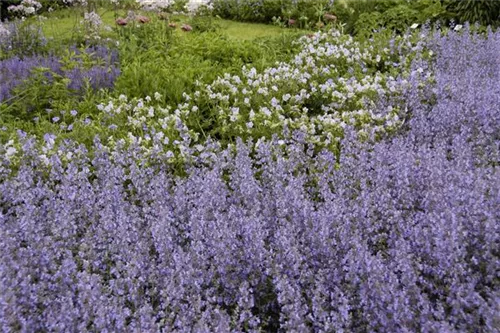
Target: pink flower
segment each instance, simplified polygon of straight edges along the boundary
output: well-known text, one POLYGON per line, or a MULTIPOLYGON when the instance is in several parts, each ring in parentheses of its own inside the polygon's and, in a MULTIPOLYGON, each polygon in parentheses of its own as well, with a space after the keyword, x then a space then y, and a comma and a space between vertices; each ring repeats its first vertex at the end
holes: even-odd
POLYGON ((331 22, 335 22, 337 19, 338 18, 334 15, 329 13, 327 13, 324 15, 324 19, 327 21, 331 22))
POLYGON ((116 20, 116 24, 122 26, 126 26, 128 23, 129 22, 125 19, 123 18, 119 18, 116 20))
POLYGON ((175 23, 170 23, 167 25, 171 28, 176 28, 177 26, 177 24, 175 23))
POLYGON ((181 28, 183 31, 188 32, 193 30, 193 28, 189 25, 188 24, 184 24, 181 28))
POLYGON ((137 19, 137 22, 145 24, 146 23, 150 22, 150 18, 145 16, 139 15, 141 16, 137 16, 136 21, 137 19))

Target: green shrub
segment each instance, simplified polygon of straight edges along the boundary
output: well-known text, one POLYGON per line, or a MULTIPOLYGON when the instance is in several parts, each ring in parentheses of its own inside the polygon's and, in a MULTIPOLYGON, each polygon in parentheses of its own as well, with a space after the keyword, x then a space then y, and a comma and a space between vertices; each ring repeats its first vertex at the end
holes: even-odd
POLYGON ((384 12, 383 16, 384 22, 384 26, 389 29, 394 30, 398 32, 403 32, 406 28, 414 23, 424 23, 419 21, 419 16, 417 11, 405 5, 400 5, 395 7, 391 8, 384 12))
POLYGON ((189 24, 193 29, 194 32, 216 32, 220 30, 220 24, 219 24, 217 19, 212 16, 204 15, 195 15, 189 22, 189 24))
POLYGON ((399 32, 403 31, 413 24, 423 24, 428 21, 433 22, 440 20, 447 22, 450 16, 443 5, 440 0, 416 0, 412 1, 404 0, 351 0, 343 4, 336 4, 334 11, 340 22, 345 25, 345 31, 363 37, 371 36, 373 31, 382 27, 399 32))
POLYGON ((120 51, 122 63, 120 76, 117 81, 115 88, 116 94, 125 94, 129 96, 142 97, 151 96, 156 92, 161 93, 166 103, 175 105, 182 102, 184 93, 192 93, 197 89, 196 81, 208 83, 225 73, 240 74, 242 65, 251 65, 260 69, 271 65, 280 60, 286 60, 290 58, 296 48, 293 43, 298 34, 285 34, 281 36, 270 38, 262 38, 254 41, 234 40, 216 32, 207 32, 199 34, 172 35, 168 43, 148 44, 144 48, 139 45, 135 38, 131 38, 128 43, 120 43, 121 47, 120 51))
POLYGON ((367 38, 373 35, 374 31, 378 30, 384 25, 384 21, 383 16, 379 11, 375 11, 370 13, 362 13, 354 24, 354 33, 362 38, 367 38))
MULTIPOLYGON (((333 9, 332 1, 328 0, 319 0, 315 1, 305 0, 248 0, 244 1, 234 0, 213 0, 214 14, 223 18, 250 22, 271 23, 273 19, 280 17, 287 20, 291 18, 298 20, 302 17, 307 19, 307 21, 316 21, 321 20, 324 13, 333 9)), ((304 18, 302 21, 306 21, 304 18)))
POLYGON ((466 22, 475 23, 477 22, 483 25, 493 25, 497 26, 500 22, 500 1, 482 0, 465 0, 461 1, 451 0, 444 0, 447 10, 451 13, 452 17, 459 21, 461 23, 466 22))

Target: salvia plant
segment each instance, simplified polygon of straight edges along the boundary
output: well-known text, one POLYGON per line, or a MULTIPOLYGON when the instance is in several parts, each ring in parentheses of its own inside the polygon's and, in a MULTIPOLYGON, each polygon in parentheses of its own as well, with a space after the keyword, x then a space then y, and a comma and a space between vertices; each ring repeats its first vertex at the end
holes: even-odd
MULTIPOLYGON (((378 107, 388 107, 395 103, 402 110, 401 121, 391 135, 378 135, 374 127, 362 136, 355 124, 346 123, 340 143, 342 154, 316 149, 305 132, 286 129, 283 137, 245 141, 238 139, 226 148, 214 139, 193 147, 182 121, 175 121, 180 135, 174 144, 187 157, 181 166, 170 163, 174 153, 164 135, 151 136, 145 132, 107 146, 97 137, 89 147, 47 133, 40 141, 20 131, 17 138, 0 146, 0 327, 2 331, 219 332, 438 332, 497 331, 500 326, 500 190, 499 33, 475 35, 466 27, 460 32, 428 34, 424 48, 431 57, 419 56, 409 60, 407 82, 397 95, 389 95, 378 100, 378 107), (152 149, 140 144, 152 140, 152 149)), ((313 53, 326 54, 331 47, 320 45, 321 35, 305 46, 314 65, 313 53)), ((102 113, 128 113, 132 109, 101 105, 102 113)), ((301 71, 285 81, 292 84, 308 77, 301 71)), ((272 80, 251 71, 247 80, 272 80)), ((340 48, 328 56, 345 52, 340 48)), ((231 77, 217 83, 227 85, 231 77)))
POLYGON ((118 52, 103 46, 94 46, 81 50, 72 46, 66 55, 57 57, 53 55, 45 56, 14 57, 0 61, 0 101, 5 108, 2 115, 30 121, 46 108, 52 108, 55 103, 73 98, 77 100, 89 93, 94 93, 102 89, 112 90, 116 79, 120 74, 118 52))

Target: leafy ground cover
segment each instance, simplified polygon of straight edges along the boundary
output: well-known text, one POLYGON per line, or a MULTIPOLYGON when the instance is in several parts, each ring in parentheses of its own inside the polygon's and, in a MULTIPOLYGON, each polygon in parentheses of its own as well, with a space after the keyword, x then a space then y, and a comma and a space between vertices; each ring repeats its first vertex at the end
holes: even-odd
POLYGON ((103 19, 79 7, 52 12, 48 20, 35 19, 0 25, 0 39, 11 47, 3 50, 0 71, 0 291, 0 331, 4 331, 271 332, 432 332, 497 331, 500 326, 500 171, 500 33, 484 27, 461 26, 384 29, 372 34, 346 34, 341 21, 333 23, 317 32, 260 25, 234 23, 207 15, 181 15, 163 11, 128 11, 135 6, 131 0, 115 13, 110 5, 103 19), (79 12, 83 23, 74 23, 75 36, 56 35, 50 19, 67 22, 79 12), (125 19, 108 31, 103 27, 118 18, 125 19))

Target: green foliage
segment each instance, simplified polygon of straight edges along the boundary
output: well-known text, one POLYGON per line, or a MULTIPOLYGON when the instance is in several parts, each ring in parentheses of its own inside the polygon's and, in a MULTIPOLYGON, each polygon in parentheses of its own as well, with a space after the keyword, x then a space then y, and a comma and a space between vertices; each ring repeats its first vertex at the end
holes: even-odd
POLYGON ((16 96, 9 105, 3 109, 4 116, 13 119, 24 121, 31 121, 34 117, 38 117, 42 114, 43 110, 50 109, 57 106, 52 104, 55 101, 64 101, 70 99, 70 92, 67 86, 70 82, 62 76, 50 72, 50 70, 45 68, 36 68, 28 80, 14 89, 14 96, 16 96))
POLYGON ((449 16, 440 0, 416 0, 412 1, 404 0, 350 0, 345 3, 336 3, 334 11, 341 23, 345 25, 345 31, 354 34, 364 37, 372 36, 374 31, 382 28, 386 28, 400 33, 404 31, 413 24, 423 24, 428 21, 433 22, 440 20, 446 20, 449 16))
POLYGON ((482 0, 464 0, 460 1, 454 0, 445 0, 446 9, 451 13, 452 17, 459 21, 461 23, 467 22, 474 23, 479 23, 483 25, 493 25, 497 26, 500 22, 500 1, 482 0))
POLYGON ((384 24, 383 16, 379 11, 375 11, 370 13, 362 13, 358 18, 354 24, 354 33, 359 36, 363 38, 367 38, 371 36, 373 32, 381 28, 384 24))
POLYGON ((174 0, 171 9, 173 12, 186 12, 186 7, 189 2, 189 0, 174 0))
POLYGON ((62 1, 58 0, 37 0, 42 6, 42 12, 45 12, 49 10, 50 7, 53 10, 59 10, 68 6, 62 1))
POLYGON ((278 60, 286 60, 293 54, 294 48, 292 44, 296 34, 287 34, 274 38, 262 38, 255 41, 237 40, 229 38, 217 32, 189 33, 181 35, 170 35, 168 42, 160 40, 155 43, 154 38, 138 41, 135 37, 120 43, 121 47, 120 51, 122 64, 122 73, 116 84, 116 91, 130 96, 141 97, 152 96, 155 92, 159 92, 163 95, 165 103, 174 104, 182 102, 184 93, 192 93, 196 88, 196 81, 209 83, 224 73, 240 73, 242 65, 251 65, 257 68, 264 68, 271 65, 278 60), (148 40, 147 44, 140 45, 144 40, 148 40))
POLYGON ((156 20, 152 20, 152 22, 145 24, 132 23, 126 26, 117 26, 115 30, 118 36, 118 40, 121 48, 121 55, 124 56, 125 61, 133 59, 136 54, 140 54, 152 49, 164 51, 167 47, 172 39, 173 34, 172 30, 165 21, 156 20))
POLYGON ((383 18, 384 20, 384 26, 390 30, 394 30, 398 32, 403 32, 406 28, 414 23, 421 23, 417 11, 405 5, 400 5, 395 7, 391 8, 384 12, 383 18))
POLYGON ((210 15, 195 15, 189 22, 189 24, 193 29, 194 32, 215 32, 219 31, 221 27, 216 18, 210 15))
MULTIPOLYGON (((111 43, 119 48, 121 74, 112 92, 85 90, 78 94, 68 89, 68 79, 42 68, 36 69, 33 75, 13 92, 14 98, 0 105, 0 129, 5 125, 9 130, 5 132, 0 131, 1 139, 8 138, 11 132, 20 129, 33 134, 56 133, 90 143, 95 133, 105 136, 117 134, 111 130, 102 127, 96 105, 112 96, 117 97, 122 94, 139 97, 153 96, 156 91, 162 94, 161 105, 174 105, 183 102, 183 93, 193 93, 197 87, 197 83, 206 84, 227 72, 238 74, 244 64, 261 69, 280 61, 288 60, 297 49, 293 43, 298 35, 294 32, 271 38, 245 39, 250 36, 265 34, 267 29, 277 34, 275 27, 259 25, 255 35, 253 25, 225 22, 212 16, 198 14, 190 18, 180 15, 168 15, 178 22, 178 27, 183 23, 190 23, 194 29, 188 33, 168 27, 168 21, 163 21, 148 13, 152 20, 146 24, 131 23, 126 26, 117 26, 110 32, 101 32, 101 44, 111 43), (85 125, 68 116, 68 110, 78 110, 78 120, 92 119, 91 125, 85 125), (73 128, 67 134, 64 128, 70 124, 73 128), (221 31, 221 23, 232 32, 221 31), (56 122, 51 119, 55 117, 61 119, 56 122), (66 109, 66 114, 58 114, 66 109)), ((76 60, 83 69, 93 66, 92 59, 85 54, 78 56, 68 50, 71 45, 84 46, 83 33, 74 29, 73 36, 54 34, 47 44, 41 36, 36 48, 32 48, 36 54, 54 55, 62 59, 63 70, 70 70, 76 66, 76 60)), ((63 25, 69 30, 81 20, 81 8, 69 8, 50 13, 44 26, 56 30, 63 25)), ((23 30, 15 37, 34 38, 39 35, 31 32, 35 25, 40 32, 42 25, 36 18, 30 18, 23 23, 19 22, 23 30)), ((103 19, 109 25, 114 19, 111 12, 106 12, 101 8, 103 19)), ((117 15, 123 16, 127 13, 120 9, 117 15)), ((23 41, 22 46, 31 44, 23 41)))
POLYGON ((322 20, 323 14, 332 9, 331 1, 327 0, 319 0, 315 1, 305 0, 248 0, 244 1, 234 0, 213 0, 214 14, 224 18, 249 22, 253 22, 270 23, 279 18, 285 22, 289 19, 293 19, 302 22, 302 27, 305 27, 305 22, 315 22, 322 20))
MULTIPOLYGON (((20 121, 30 123, 35 118, 39 121, 44 119, 50 122, 51 114, 44 111, 48 110, 69 110, 78 108, 83 103, 94 107, 97 102, 106 96, 106 91, 94 91, 90 86, 89 81, 83 82, 84 86, 83 91, 75 91, 68 88, 72 80, 65 76, 55 72, 48 68, 40 67, 33 68, 29 77, 20 85, 15 88, 12 93, 13 97, 7 102, 2 103, 1 112, 1 116, 5 119, 20 121)), ((83 52, 78 55, 73 51, 66 50, 66 54, 60 58, 61 70, 68 72, 77 67, 83 70, 89 69, 95 65, 100 65, 101 60, 92 59, 91 55, 83 52)))

